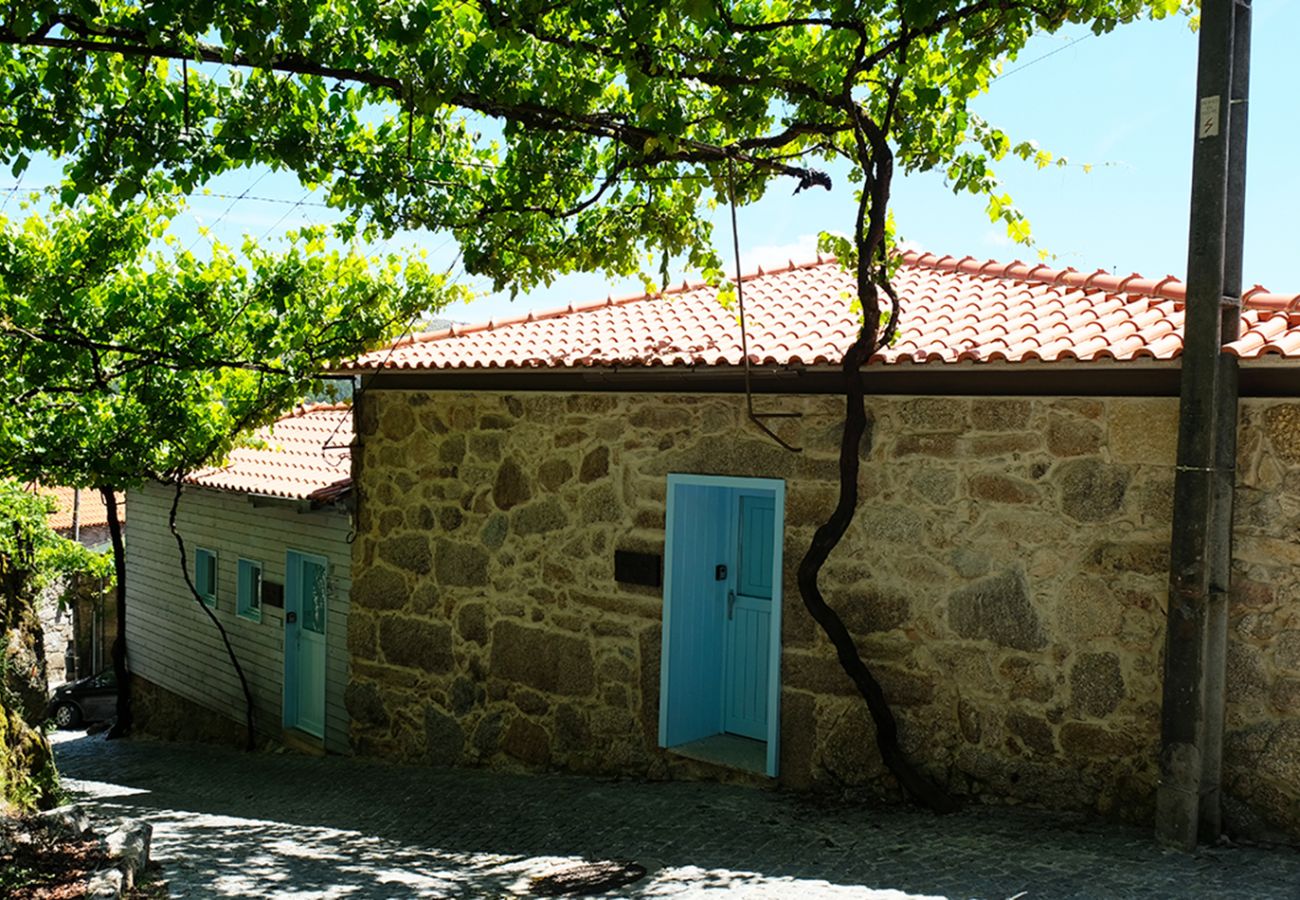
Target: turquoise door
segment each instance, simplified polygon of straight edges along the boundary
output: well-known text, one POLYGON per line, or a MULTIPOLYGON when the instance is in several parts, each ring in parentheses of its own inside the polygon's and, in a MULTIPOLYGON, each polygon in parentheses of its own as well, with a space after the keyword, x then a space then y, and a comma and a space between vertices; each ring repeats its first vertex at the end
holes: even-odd
POLYGON ((766 740, 769 685, 770 632, 773 590, 773 545, 774 499, 771 494, 755 495, 741 493, 734 508, 736 544, 733 585, 728 594, 723 679, 724 728, 726 732, 760 740, 766 740))
POLYGON ((708 752, 709 742, 719 739, 729 752, 754 740, 765 744, 765 762, 760 769, 748 762, 738 767, 777 776, 779 759, 780 619, 784 485, 779 480, 686 474, 668 475, 664 580, 664 605, 660 671, 659 745, 690 755, 708 752))
POLYGON ((704 485, 687 484, 673 487, 672 498, 674 509, 670 537, 672 548, 666 567, 666 578, 673 591, 666 611, 664 629, 665 662, 661 672, 661 739, 665 746, 676 746, 720 733, 721 729, 722 689, 719 666, 723 656, 727 576, 718 577, 717 565, 729 562, 727 518, 733 495, 729 489, 704 485))
POLYGON ((285 625, 284 725, 320 737, 324 736, 326 665, 326 634, 328 591, 328 566, 325 558, 289 551, 286 556, 285 625))

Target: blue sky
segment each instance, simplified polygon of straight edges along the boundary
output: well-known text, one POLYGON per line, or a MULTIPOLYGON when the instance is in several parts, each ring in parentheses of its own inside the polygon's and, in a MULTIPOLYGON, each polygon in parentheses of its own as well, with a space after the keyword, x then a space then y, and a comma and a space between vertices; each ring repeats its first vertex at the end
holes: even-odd
MULTIPOLYGON (((1132 24, 1098 38, 1081 29, 1035 39, 978 103, 976 111, 1018 140, 1033 139, 1074 165, 1042 170, 1013 159, 999 169, 1010 193, 1030 218, 1039 245, 1057 256, 1052 265, 1182 277, 1185 272, 1197 39, 1182 19, 1132 24)), ((1295 36, 1300 35, 1300 0, 1256 0, 1253 38, 1245 265, 1246 280, 1277 291, 1300 292, 1300 98, 1295 36)), ((774 184, 767 198, 739 213, 743 268, 812 259, 818 230, 851 231, 854 197, 842 176, 830 193, 815 189, 792 196, 784 183, 774 184)), ((930 251, 1003 260, 1032 256, 1034 251, 1009 243, 1002 228, 988 222, 980 199, 954 196, 936 175, 897 178, 893 208, 902 236, 930 251)), ((199 243, 196 226, 221 221, 214 231, 220 239, 237 245, 243 233, 259 235, 298 225, 333 221, 333 212, 315 207, 201 196, 175 227, 186 245, 199 243)), ((638 291, 636 282, 610 283, 599 276, 575 275, 515 300, 493 295, 445 312, 456 320, 471 321, 638 291)), ((255 171, 225 176, 211 188, 235 196, 253 184, 248 196, 297 201, 305 194, 291 177, 255 171)), ((381 247, 425 246, 435 260, 451 261, 455 250, 444 234, 403 233, 381 247)), ((715 213, 718 245, 730 248, 730 231, 724 209, 715 213)), ((49 164, 32 167, 26 183, 54 180, 49 164)))
MULTIPOLYGON (((1012 159, 998 169, 1012 195, 1031 220, 1039 245, 1057 256, 1052 265, 1185 277, 1198 39, 1182 19, 1130 24, 1100 38, 1081 28, 1035 39, 977 103, 977 111, 1017 140, 1032 139, 1075 165, 1041 170, 1012 159)), ((1246 284, 1260 283, 1275 291, 1300 292, 1300 59, 1294 41, 1300 34, 1300 0, 1256 0, 1254 5, 1245 263, 1246 284)), ((1035 251, 1010 243, 1003 228, 990 223, 979 198, 954 196, 937 175, 897 178, 893 206, 901 234, 929 251, 1003 260, 1033 257, 1035 251)), ((819 229, 852 231, 853 201, 850 186, 840 177, 831 193, 813 189, 794 196, 780 183, 760 202, 739 212, 743 268, 812 259, 819 229)), ((634 282, 612 285, 595 276, 572 276, 526 298, 486 298, 448 314, 469 321, 638 291, 634 282)), ((730 231, 723 209, 718 212, 715 234, 729 262, 730 231)))

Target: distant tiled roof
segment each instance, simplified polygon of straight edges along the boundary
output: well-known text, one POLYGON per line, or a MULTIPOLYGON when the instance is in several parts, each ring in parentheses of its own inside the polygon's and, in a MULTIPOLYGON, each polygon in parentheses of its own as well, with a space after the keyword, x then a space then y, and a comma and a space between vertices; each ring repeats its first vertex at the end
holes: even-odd
POLYGON ((202 470, 186 477, 186 483, 247 494, 300 500, 331 501, 347 492, 351 485, 349 446, 353 436, 351 408, 344 404, 319 404, 298 409, 255 434, 255 446, 240 447, 232 451, 225 467, 202 470))
MULTIPOLYGON (((73 526, 74 496, 75 489, 68 487, 41 487, 40 492, 54 497, 57 505, 56 510, 48 518, 49 525, 57 531, 70 533, 73 526)), ((107 525, 107 509, 98 491, 93 489, 81 489, 79 503, 79 523, 81 528, 91 528, 107 525)), ((120 522, 126 522, 125 500, 124 495, 117 494, 117 502, 120 522)))
MULTIPOLYGON (((1181 354, 1184 287, 1176 278, 1153 279, 1027 265, 907 253, 893 282, 902 305, 897 341, 871 359, 875 364, 1172 360, 1181 354)), ((741 363, 740 334, 735 311, 720 307, 713 288, 697 284, 648 295, 602 301, 418 335, 362 357, 347 368, 354 370, 422 370, 623 366, 729 366, 741 363)), ((744 280, 750 362, 762 365, 837 365, 856 332, 857 320, 849 307, 854 282, 833 260, 820 260, 748 276, 744 280)), ((1257 287, 1246 293, 1242 337, 1227 348, 1245 360, 1265 356, 1300 357, 1300 323, 1293 325, 1290 313, 1300 312, 1300 296, 1270 294, 1257 287)))

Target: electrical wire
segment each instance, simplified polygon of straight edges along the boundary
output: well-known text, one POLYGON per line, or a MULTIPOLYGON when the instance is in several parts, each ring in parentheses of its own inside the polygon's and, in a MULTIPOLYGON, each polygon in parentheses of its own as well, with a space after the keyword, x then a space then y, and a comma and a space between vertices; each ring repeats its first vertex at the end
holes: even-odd
POLYGON ((306 200, 312 193, 312 189, 308 188, 297 202, 292 203, 289 209, 278 219, 258 238, 258 242, 264 241, 274 231, 297 209, 303 206, 306 200))
POLYGON ((1068 49, 1083 41, 1096 36, 1091 31, 1070 41, 1066 44, 1007 71, 997 74, 989 79, 989 84, 1020 72, 1068 49))
POLYGON ((204 228, 200 218, 196 212, 195 217, 200 223, 199 233, 191 244, 185 251, 189 254, 203 236, 207 236, 215 248, 216 242, 212 234, 213 230, 219 225, 241 200, 243 200, 254 187, 270 174, 271 170, 268 168, 239 195, 233 200, 211 225, 204 228))
POLYGON ((6 193, 3 203, 0 203, 0 214, 2 214, 7 207, 8 203, 17 192, 21 190, 23 179, 26 174, 26 170, 18 175, 18 180, 11 191, 6 193))
MULTIPOLYGON (((377 367, 384 368, 397 350, 398 345, 412 335, 413 330, 420 317, 427 310, 418 310, 408 321, 399 336, 389 343, 386 354, 377 367)), ((345 445, 332 445, 333 440, 346 420, 341 418, 321 447, 322 459, 333 468, 337 468, 341 463, 341 456, 331 460, 324 454, 331 449, 343 449, 345 445)), ((453 269, 459 264, 461 257, 459 253, 444 273, 452 277, 447 286, 454 286, 465 271, 462 267, 456 274, 451 275, 453 269)), ((354 386, 353 399, 360 389, 354 386)), ((438 248, 445 247, 450 238, 438 248)), ((385 243, 392 242, 391 236, 385 243)))

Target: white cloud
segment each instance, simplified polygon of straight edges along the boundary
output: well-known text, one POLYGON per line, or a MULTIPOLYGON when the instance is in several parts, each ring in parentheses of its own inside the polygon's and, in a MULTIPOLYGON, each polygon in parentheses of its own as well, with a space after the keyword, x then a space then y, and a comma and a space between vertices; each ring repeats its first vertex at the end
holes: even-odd
MULTIPOLYGON (((817 258, 817 246, 818 236, 814 234, 805 234, 788 243, 756 246, 742 252, 742 268, 746 273, 750 273, 760 266, 766 271, 787 266, 791 263, 800 264, 812 262, 817 258)), ((897 249, 901 252, 911 252, 922 253, 926 250, 919 242, 905 239, 898 242, 897 249)))
POLYGON ((796 264, 811 262, 817 258, 817 234, 805 234, 799 236, 793 241, 780 244, 761 245, 742 250, 741 257, 742 272, 749 273, 761 267, 765 270, 785 267, 792 262, 796 264))
POLYGON ((986 246, 991 246, 999 248, 1005 248, 1014 246, 1014 242, 1004 232, 991 228, 986 230, 982 236, 982 243, 986 246))

